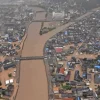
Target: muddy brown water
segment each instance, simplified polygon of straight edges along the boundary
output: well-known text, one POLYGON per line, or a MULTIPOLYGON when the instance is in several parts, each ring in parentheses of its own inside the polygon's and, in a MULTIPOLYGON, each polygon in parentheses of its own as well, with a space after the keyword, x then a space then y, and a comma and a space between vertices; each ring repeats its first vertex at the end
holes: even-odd
MULTIPOLYGON (((42 60, 38 60, 36 61, 30 60, 32 61, 23 61, 21 62, 20 79, 19 88, 18 93, 16 99, 17 100, 48 100, 48 88, 46 74, 44 63, 42 60)), ((43 54, 43 50, 45 42, 52 36, 58 32, 59 32, 64 29, 70 25, 74 23, 75 22, 71 22, 56 29, 52 31, 47 34, 45 34, 41 36, 40 37, 39 32, 41 27, 41 23, 39 22, 35 22, 33 23, 29 26, 27 39, 26 39, 23 50, 22 51, 22 56, 42 56, 43 54)), ((36 19, 44 19, 45 17, 45 13, 40 13, 39 15, 39 12, 36 16, 36 19)), ((90 14, 90 13, 87 14, 83 16, 84 17, 90 14)), ((80 19, 83 17, 78 18, 80 19)), ((36 10, 38 9, 37 7, 36 10)))
MULTIPOLYGON (((45 69, 44 62, 41 60, 37 61, 22 61, 21 64, 20 77, 20 81, 19 88, 16 100, 48 100, 48 94, 47 81, 45 69)), ((39 42, 41 37, 40 38, 39 32, 41 27, 41 23, 40 22, 38 23, 32 23, 29 27, 28 32, 28 36, 25 42, 24 47, 22 51, 22 56, 29 56, 38 55, 42 55, 42 49, 41 51, 42 46, 42 42, 39 42)), ((45 13, 41 13, 40 16, 38 13, 36 16, 37 21, 39 19, 44 19, 45 17, 45 13)), ((37 11, 37 8, 36 9, 37 11)))
MULTIPOLYGON (((17 100, 48 100, 48 90, 47 79, 45 69, 44 62, 41 60, 34 61, 30 60, 32 61, 23 61, 21 62, 20 79, 19 88, 18 93, 16 99, 17 100)), ((27 39, 26 39, 23 50, 22 51, 22 56, 42 56, 43 54, 43 50, 45 42, 54 34, 58 31, 59 31, 64 28, 62 27, 58 28, 57 30, 44 35, 40 36, 39 33, 41 27, 41 23, 39 22, 35 22, 33 23, 29 26, 27 39)), ((40 13, 39 15, 39 12, 36 16, 36 19, 44 19, 45 17, 45 13, 40 13)), ((64 27, 66 27, 65 25, 64 27)))

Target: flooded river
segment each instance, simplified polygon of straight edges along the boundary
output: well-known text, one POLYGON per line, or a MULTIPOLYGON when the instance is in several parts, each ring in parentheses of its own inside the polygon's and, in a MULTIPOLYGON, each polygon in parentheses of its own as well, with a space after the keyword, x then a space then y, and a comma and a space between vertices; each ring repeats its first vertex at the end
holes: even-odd
MULTIPOLYGON (((43 61, 39 60, 41 61, 23 61, 21 62, 20 81, 19 88, 16 100, 48 100, 48 94, 47 81, 46 77, 45 68, 43 61)), ((41 23, 39 22, 37 23, 36 22, 32 23, 29 27, 28 32, 28 36, 25 42, 24 47, 22 52, 22 56, 29 56, 42 55, 42 49, 41 51, 42 46, 42 42, 39 42, 41 37, 40 38, 39 32, 41 27, 41 23)), ((45 17, 45 13, 39 13, 41 14, 37 14, 36 17, 37 21, 39 19, 44 19, 45 17)), ((36 10, 38 10, 37 7, 36 10)))
MULTIPOLYGON (((29 61, 23 61, 21 62, 20 79, 19 88, 16 100, 48 100, 48 88, 46 75, 44 63, 42 60, 32 61, 33 60, 29 61)), ((39 35, 39 32, 41 27, 41 23, 39 22, 35 22, 33 23, 29 26, 27 39, 26 39, 22 53, 22 56, 42 56, 43 54, 43 48, 46 41, 52 36, 58 32, 59 32, 64 29, 70 25, 74 23, 75 22, 71 22, 56 29, 52 31, 47 34, 41 35, 43 36, 39 35)), ((44 19, 45 17, 45 13, 39 13, 36 15, 36 19, 44 19)), ((83 16, 77 19, 80 19, 92 13, 93 12, 86 14, 83 16)), ((38 10, 37 7, 36 10, 38 10)))
MULTIPOLYGON (((41 60, 33 61, 35 60, 31 61, 33 60, 29 61, 22 61, 21 64, 20 75, 20 79, 19 88, 16 100, 48 100, 48 90, 47 79, 45 69, 44 62, 41 60)), ((23 48, 22 52, 22 56, 42 56, 43 54, 43 48, 46 41, 54 34, 58 32, 63 29, 63 28, 69 25, 69 24, 64 26, 64 27, 60 27, 52 32, 50 32, 47 34, 41 35, 43 36, 39 35, 39 32, 41 27, 41 23, 39 22, 33 22, 29 27, 28 31, 28 35, 23 48)), ((36 14, 36 20, 40 20, 45 18, 45 12, 40 13, 36 14)))

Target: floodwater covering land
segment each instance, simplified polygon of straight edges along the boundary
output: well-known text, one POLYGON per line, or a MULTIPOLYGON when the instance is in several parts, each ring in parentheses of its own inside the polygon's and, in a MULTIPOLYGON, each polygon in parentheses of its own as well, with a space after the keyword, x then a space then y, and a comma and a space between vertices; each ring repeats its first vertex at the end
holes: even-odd
MULTIPOLYGON (((42 60, 32 61, 32 60, 30 61, 23 61, 21 62, 20 71, 20 80, 18 93, 16 99, 17 100, 34 100, 32 99, 37 100, 48 100, 48 87, 46 73, 44 63, 42 60)), ((40 30, 41 26, 41 22, 33 22, 29 27, 28 31, 28 35, 23 47, 22 54, 23 57, 28 56, 42 56, 43 54, 43 50, 45 42, 54 34, 60 31, 71 24, 71 23, 68 24, 62 27, 60 27, 56 30, 53 30, 55 31, 48 33, 50 34, 44 34, 43 36, 39 35, 40 30)), ((45 13, 43 13, 45 12, 41 13, 36 15, 36 20, 40 20, 45 18, 45 13)))
MULTIPOLYGON (((20 79, 19 88, 16 100, 48 100, 48 87, 46 74, 45 69, 44 62, 41 60, 34 61, 30 60, 32 61, 22 61, 21 63, 20 70, 21 68, 20 73, 20 79)), ((24 46, 22 52, 22 56, 42 56, 43 54, 43 48, 46 41, 54 34, 55 34, 60 31, 64 29, 70 25, 74 23, 75 22, 71 22, 52 31, 47 34, 42 35, 44 36, 39 35, 40 30, 41 26, 41 22, 35 22, 33 23, 29 26, 27 39, 26 40, 24 44, 24 46)), ((36 19, 44 19, 45 17, 45 13, 41 13, 36 15, 36 19)), ((89 13, 83 16, 83 17, 88 16, 87 15, 92 13, 93 12, 89 13)), ((82 17, 78 18, 81 19, 82 17)))

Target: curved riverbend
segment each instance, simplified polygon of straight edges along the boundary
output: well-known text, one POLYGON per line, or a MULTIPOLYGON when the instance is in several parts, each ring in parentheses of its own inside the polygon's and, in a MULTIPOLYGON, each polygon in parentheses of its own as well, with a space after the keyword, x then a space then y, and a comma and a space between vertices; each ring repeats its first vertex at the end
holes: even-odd
MULTIPOLYGON (((44 62, 40 60, 36 60, 38 61, 23 61, 21 62, 20 79, 19 88, 16 100, 48 100, 48 87, 46 73, 45 69, 44 62)), ((42 56, 43 54, 43 49, 45 44, 47 40, 55 34, 61 31, 70 25, 74 23, 75 22, 71 22, 56 29, 52 31, 47 34, 45 34, 41 36, 40 37, 39 32, 41 27, 41 23, 39 22, 35 22, 33 23, 29 26, 27 39, 26 40, 24 44, 24 46, 22 52, 22 56, 42 56)), ((36 14, 36 19, 44 19, 45 17, 45 13, 41 13, 37 15, 36 14)), ((87 16, 93 12, 89 12, 89 13, 84 15, 77 19, 85 18, 83 17, 87 16)))

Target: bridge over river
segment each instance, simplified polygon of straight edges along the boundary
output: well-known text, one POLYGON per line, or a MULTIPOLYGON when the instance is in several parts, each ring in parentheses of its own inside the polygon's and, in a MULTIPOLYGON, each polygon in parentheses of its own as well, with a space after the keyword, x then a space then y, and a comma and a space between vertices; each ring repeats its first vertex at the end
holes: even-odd
POLYGON ((34 20, 31 22, 53 22, 51 21, 56 22, 64 21, 64 19, 60 20, 54 20, 56 19, 52 20, 54 19, 48 20, 44 19, 46 20, 34 20))
POLYGON ((30 56, 28 57, 16 57, 15 60, 42 60, 46 58, 47 57, 41 56, 30 56))

